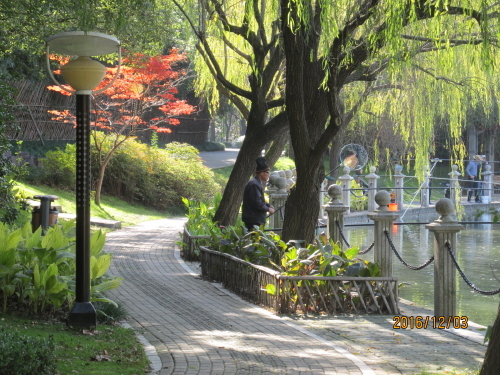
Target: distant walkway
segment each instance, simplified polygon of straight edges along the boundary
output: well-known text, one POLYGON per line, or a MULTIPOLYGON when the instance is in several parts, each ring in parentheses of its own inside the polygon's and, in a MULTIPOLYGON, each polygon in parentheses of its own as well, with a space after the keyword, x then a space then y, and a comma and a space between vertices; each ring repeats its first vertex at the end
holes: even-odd
POLYGON ((235 164, 239 149, 233 148, 226 148, 225 151, 202 152, 198 153, 203 160, 203 164, 211 169, 215 169, 233 165, 235 164))
MULTIPOLYGON (((392 316, 357 316, 279 317, 257 306, 248 303, 228 292, 219 285, 203 280, 191 270, 196 264, 187 265, 179 258, 175 243, 185 221, 184 217, 142 223, 136 226, 108 233, 105 250, 114 254, 110 273, 124 278, 124 284, 110 294, 110 298, 124 304, 129 314, 128 322, 154 346, 161 359, 161 364, 155 374, 195 374, 204 375, 263 374, 328 374, 355 375, 417 374, 425 370, 434 374, 452 369, 478 368, 484 356, 485 346, 480 344, 484 332, 476 333, 473 329, 459 330, 459 336, 450 331, 435 329, 393 329, 392 316), (467 333, 470 339, 463 337, 467 333)), ((402 314, 415 316, 429 312, 406 306, 402 314)))

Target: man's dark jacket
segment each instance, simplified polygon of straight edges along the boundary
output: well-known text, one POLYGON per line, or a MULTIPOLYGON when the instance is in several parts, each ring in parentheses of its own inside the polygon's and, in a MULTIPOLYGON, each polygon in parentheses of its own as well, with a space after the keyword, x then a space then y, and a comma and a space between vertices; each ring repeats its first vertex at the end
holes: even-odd
POLYGON ((243 197, 242 220, 247 225, 260 225, 265 223, 266 219, 266 214, 269 210, 269 204, 265 202, 263 188, 261 181, 256 176, 248 182, 245 188, 243 197))

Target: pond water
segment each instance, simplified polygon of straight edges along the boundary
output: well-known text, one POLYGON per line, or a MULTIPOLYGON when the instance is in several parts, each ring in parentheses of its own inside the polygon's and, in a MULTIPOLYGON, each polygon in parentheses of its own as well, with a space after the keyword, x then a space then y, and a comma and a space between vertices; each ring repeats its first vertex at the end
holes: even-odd
MULTIPOLYGON (((492 215, 484 214, 477 218, 467 219, 467 221, 478 221, 478 223, 464 225, 465 229, 459 232, 457 238, 457 261, 463 271, 470 281, 478 288, 485 291, 497 290, 500 286, 500 282, 493 276, 492 268, 497 278, 500 279, 500 224, 483 224, 479 222, 492 222, 492 215)), ((433 254, 433 234, 426 229, 424 225, 411 224, 407 225, 394 225, 392 231, 393 243, 405 262, 413 266, 419 266, 426 262, 433 254)), ((433 309, 434 303, 434 286, 433 263, 421 270, 412 270, 404 266, 394 255, 393 264, 394 268, 393 272, 399 283, 404 282, 409 284, 400 289, 400 297, 414 302, 418 305, 433 309)), ((488 296, 475 292, 468 286, 457 272, 457 315, 466 316, 472 321, 486 326, 494 323, 500 301, 500 294, 488 296)), ((373 243, 373 226, 362 226, 352 227, 346 226, 344 232, 346 239, 351 246, 358 246, 363 250, 373 243)), ((373 250, 360 257, 373 261, 373 250)))

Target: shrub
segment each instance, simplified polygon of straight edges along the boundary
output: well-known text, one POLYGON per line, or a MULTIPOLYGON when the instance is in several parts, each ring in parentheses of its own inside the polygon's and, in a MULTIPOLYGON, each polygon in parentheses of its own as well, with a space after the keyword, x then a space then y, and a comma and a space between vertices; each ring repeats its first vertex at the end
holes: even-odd
POLYGON ((49 151, 45 154, 45 158, 43 160, 43 168, 45 175, 43 183, 50 186, 66 187, 67 188, 74 189, 76 182, 76 144, 67 144, 64 150, 58 149, 53 151, 49 151))
POLYGON ((7 375, 55 374, 55 348, 52 338, 42 338, 30 337, 22 335, 17 332, 7 331, 0 327, 0 374, 7 375))
POLYGON ((153 148, 133 140, 128 140, 116 152, 107 169, 103 187, 105 192, 118 196, 130 202, 136 202, 161 210, 165 210, 182 206, 182 196, 189 199, 205 201, 209 199, 219 190, 219 186, 214 182, 214 173, 203 165, 196 149, 191 145, 176 143, 168 144, 165 149, 153 148))
POLYGON ((231 142, 231 147, 234 148, 241 148, 242 144, 244 140, 245 136, 240 136, 231 142))
POLYGON ((208 152, 213 151, 224 151, 225 149, 225 145, 221 143, 217 142, 206 141, 205 143, 193 145, 200 151, 204 151, 208 152))
POLYGON ((291 170, 295 168, 295 161, 288 157, 280 157, 275 164, 273 168, 273 170, 291 170))
MULTIPOLYGON (((63 306, 72 306, 74 299, 76 264, 74 228, 75 220, 71 220, 49 228, 44 236, 41 235, 41 226, 33 233, 30 222, 26 222, 23 228, 12 230, 0 222, 0 296, 2 300, 2 311, 5 315, 8 306, 15 304, 23 310, 28 307, 36 314, 42 313, 51 307, 55 310, 63 306)), ((90 240, 90 257, 91 301, 114 303, 104 297, 103 293, 121 285, 121 278, 115 277, 110 278, 106 276, 111 262, 111 255, 103 252, 105 234, 100 230, 93 233, 90 240)))
POLYGON ((100 323, 109 324, 113 324, 121 320, 126 319, 127 315, 127 311, 122 305, 103 302, 98 301, 93 304, 97 314, 97 321, 100 323))
MULTIPOLYGON (((192 146, 175 142, 167 144, 164 149, 149 146, 130 138, 123 143, 114 153, 110 160, 105 172, 102 189, 103 194, 115 196, 132 203, 136 203, 162 210, 182 207, 181 197, 206 201, 221 188, 214 180, 214 173, 208 168, 204 166, 196 148, 192 146)), ((41 170, 29 169, 27 174, 22 177, 22 181, 60 187, 75 190, 76 147, 74 144, 67 144, 65 150, 48 151, 41 170)), ((96 148, 92 147, 91 157, 92 177, 93 181, 97 181, 100 162, 96 148)), ((107 153, 112 147, 111 139, 106 139, 103 133, 97 132, 96 136, 97 142, 102 142, 103 153, 107 153)))
POLYGON ((20 214, 20 210, 24 208, 23 202, 25 202, 16 191, 13 180, 18 175, 19 171, 17 167, 12 164, 9 160, 0 155, 0 221, 9 224, 13 224, 18 218, 20 214))

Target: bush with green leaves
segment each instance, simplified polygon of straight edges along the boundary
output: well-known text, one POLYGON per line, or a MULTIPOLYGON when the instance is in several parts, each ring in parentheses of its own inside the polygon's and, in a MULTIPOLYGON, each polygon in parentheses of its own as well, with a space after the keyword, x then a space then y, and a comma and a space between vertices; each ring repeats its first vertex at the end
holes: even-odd
MULTIPOLYGON (((210 169, 204 166, 198 154, 198 150, 192 146, 175 142, 167 144, 164 149, 147 145, 130 138, 123 143, 113 154, 106 168, 102 189, 103 193, 121 198, 131 203, 137 203, 163 211, 173 208, 182 207, 181 197, 196 200, 205 201, 212 197, 221 187, 214 182, 214 174, 210 169)), ((57 186, 74 190, 75 186, 75 145, 68 144, 64 150, 48 151, 43 162, 43 173, 30 171, 37 174, 38 181, 52 186, 57 186)), ((100 162, 96 148, 92 147, 91 153, 92 179, 97 182, 100 162)), ((95 136, 95 141, 100 144, 104 153, 110 150, 112 146, 112 139, 106 139, 103 133, 97 132, 95 136)), ((32 180, 29 175, 23 178, 26 182, 32 180)))
MULTIPOLYGON (((8 305, 15 304, 23 311, 27 306, 32 313, 39 314, 43 313, 50 308, 54 310, 64 307, 71 307, 75 298, 75 277, 76 273, 74 225, 76 221, 72 220, 49 228, 43 237, 41 226, 33 233, 31 229, 31 225, 28 221, 24 227, 12 230, 0 222, 0 295, 2 302, 2 312, 6 313, 8 305)), ((98 301, 115 304, 104 296, 105 292, 121 285, 121 279, 117 277, 110 277, 106 275, 111 263, 111 255, 103 252, 105 233, 99 230, 91 236, 90 245, 90 259, 91 301, 98 301)))
POLYGON ((55 374, 56 366, 55 350, 54 343, 52 338, 41 338, 25 336, 16 331, 8 331, 0 326, 0 374, 7 375, 33 375, 31 374, 44 375, 55 374))
POLYGON ((19 215, 20 209, 20 202, 15 196, 13 179, 18 174, 18 170, 11 162, 11 161, 3 156, 11 147, 5 135, 7 131, 17 127, 13 122, 14 119, 13 108, 15 108, 15 91, 0 75, 0 222, 13 223, 19 215))
POLYGON ((316 239, 314 244, 310 244, 306 247, 295 246, 289 247, 288 251, 284 252, 280 265, 276 265, 277 269, 284 275, 293 276, 347 276, 376 277, 380 275, 380 265, 357 257, 360 250, 359 247, 353 247, 343 250, 341 246, 330 241, 324 245, 320 239, 316 239))
POLYGON ((201 144, 195 144, 194 147, 195 147, 200 151, 208 152, 219 151, 224 151, 225 149, 225 145, 221 143, 217 142, 205 141, 207 142, 205 142, 201 144))
POLYGON ((235 227, 230 226, 223 228, 219 232, 210 230, 210 242, 209 246, 211 249, 230 254, 253 264, 266 266, 272 268, 279 262, 283 254, 286 250, 288 246, 279 238, 281 237, 273 232, 264 232, 258 229, 248 232, 243 226, 235 227))

